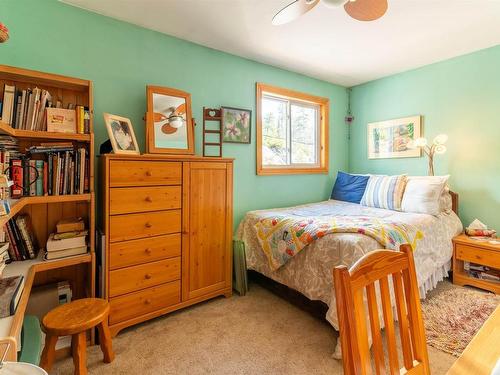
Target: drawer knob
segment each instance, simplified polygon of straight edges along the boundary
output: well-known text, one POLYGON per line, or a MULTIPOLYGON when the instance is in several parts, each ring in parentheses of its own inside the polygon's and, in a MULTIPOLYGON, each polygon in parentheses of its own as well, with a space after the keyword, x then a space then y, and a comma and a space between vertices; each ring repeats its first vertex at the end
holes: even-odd
POLYGON ((152 226, 152 224, 150 222, 146 222, 145 225, 146 228, 151 228, 152 226))
POLYGON ((148 280, 152 278, 152 275, 148 273, 146 275, 145 273, 145 277, 144 275, 145 279, 149 279, 148 280))
POLYGON ((147 299, 143 302, 147 305, 151 304, 151 300, 149 299, 147 299))
POLYGON ((146 176, 151 177, 152 176, 152 172, 149 170, 146 171, 146 176))
POLYGON ((147 248, 143 251, 145 251, 145 253, 149 255, 150 253, 151 255, 151 251, 152 252, 150 248, 147 248))
POLYGON ((148 195, 145 199, 146 202, 150 202, 151 203, 153 201, 151 197, 149 196, 148 195))

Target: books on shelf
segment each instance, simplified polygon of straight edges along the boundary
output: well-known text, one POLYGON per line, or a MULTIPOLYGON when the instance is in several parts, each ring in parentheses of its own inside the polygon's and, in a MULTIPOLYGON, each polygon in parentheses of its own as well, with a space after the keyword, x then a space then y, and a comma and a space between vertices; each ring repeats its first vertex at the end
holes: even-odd
POLYGON ((89 173, 90 163, 87 150, 83 147, 77 148, 70 142, 49 142, 28 148, 27 156, 15 157, 9 156, 9 177, 14 183, 10 190, 10 197, 14 199, 29 196, 83 194, 89 191, 89 173))
POLYGON ((500 269, 493 268, 488 266, 478 264, 470 262, 464 262, 464 269, 468 274, 470 276, 474 278, 484 280, 496 282, 500 283, 500 269))
POLYGON ((51 233, 47 241, 46 248, 47 252, 52 252, 65 250, 74 248, 78 248, 86 246, 86 236, 88 233, 86 230, 81 232, 76 232, 72 237, 62 238, 56 239, 54 238, 55 234, 51 233))
POLYGON ((5 84, 2 109, 2 122, 3 122, 15 129, 37 131, 60 132, 86 134, 90 133, 90 113, 88 107, 71 103, 67 104, 67 109, 63 109, 61 101, 55 98, 56 103, 55 107, 53 101, 54 99, 49 91, 38 87, 22 89, 12 85, 5 84), (71 126, 59 126, 62 125, 68 125, 68 119, 70 119, 71 126))
POLYGON ((65 237, 61 234, 68 233, 73 233, 83 231, 85 230, 85 224, 82 217, 78 217, 76 218, 68 218, 59 220, 56 224, 56 239, 63 238, 65 237))
POLYGON ((0 318, 4 318, 13 315, 15 312, 23 291, 24 283, 24 276, 13 276, 9 277, 0 279, 0 289, 2 292, 0 295, 0 318))
POLYGON ((8 249, 9 249, 9 243, 7 242, 1 242, 0 245, 0 277, 2 275, 6 265, 7 264, 11 261, 8 249))
POLYGON ((22 261, 36 258, 39 250, 38 246, 38 242, 34 234, 29 215, 18 215, 18 216, 10 220, 5 224, 4 231, 6 234, 5 238, 9 245, 8 250, 10 261, 22 261))

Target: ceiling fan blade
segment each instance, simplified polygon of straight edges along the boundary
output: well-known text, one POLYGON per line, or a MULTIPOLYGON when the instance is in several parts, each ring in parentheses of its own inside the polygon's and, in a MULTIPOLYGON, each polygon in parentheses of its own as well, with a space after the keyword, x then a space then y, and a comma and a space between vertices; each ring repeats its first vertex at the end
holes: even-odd
POLYGON ((318 4, 319 0, 296 0, 291 3, 282 9, 273 17, 272 22, 273 25, 280 25, 285 24, 294 20, 298 18, 313 8, 318 4))
POLYGON ((388 8, 388 4, 387 0, 356 0, 347 2, 344 6, 346 12, 353 18, 360 21, 372 21, 378 19, 383 16, 386 12, 388 8))

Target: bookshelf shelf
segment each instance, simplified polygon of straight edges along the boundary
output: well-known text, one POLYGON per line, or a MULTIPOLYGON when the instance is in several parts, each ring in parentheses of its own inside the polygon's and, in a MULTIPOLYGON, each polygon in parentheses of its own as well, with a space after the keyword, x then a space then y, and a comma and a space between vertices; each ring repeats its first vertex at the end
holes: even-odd
POLYGON ((18 138, 34 139, 55 140, 69 140, 83 142, 91 142, 92 134, 77 134, 61 133, 41 131, 33 131, 27 130, 15 129, 1 121, 0 122, 0 134, 9 135, 18 138))
POLYGON ((84 202, 82 201, 90 202, 93 197, 93 193, 86 193, 88 194, 69 195, 43 196, 23 197, 19 199, 13 199, 9 200, 10 208, 10 213, 6 215, 0 217, 0 226, 5 225, 9 220, 17 215, 24 207, 28 205, 43 204, 58 203, 73 202, 84 202))
MULTIPOLYGON (((49 92, 53 103, 61 104, 61 108, 69 108, 74 105, 88 108, 90 118, 88 124, 89 134, 73 134, 17 129, 0 120, 0 134, 11 136, 18 139, 16 147, 21 153, 33 146, 38 146, 44 142, 71 142, 75 152, 69 157, 76 156, 78 150, 85 149, 84 155, 88 162, 84 169, 84 185, 91 192, 84 194, 40 196, 29 196, 9 200, 10 213, 0 217, 0 228, 4 228, 8 221, 19 215, 25 215, 31 218, 32 231, 40 248, 44 248, 48 237, 56 231, 56 224, 61 220, 79 216, 85 221, 88 232, 88 253, 83 255, 47 261, 43 260, 43 250, 36 259, 7 263, 2 276, 24 275, 25 279, 25 286, 15 314, 9 317, 0 319, 0 345, 7 342, 11 344, 6 360, 16 361, 18 351, 21 345, 20 336, 25 312, 32 288, 53 283, 57 281, 67 280, 72 288, 73 299, 95 297, 95 232, 94 155, 93 114, 93 81, 4 65, 0 65, 0 97, 4 98, 5 86, 14 87, 14 96, 18 98, 20 92, 32 92, 36 89, 49 92)), ((40 154, 32 154, 28 159, 32 161, 42 160, 48 164, 47 156, 40 154)), ((94 344, 94 333, 92 330, 90 338, 94 344)))
POLYGON ((48 261, 43 261, 43 252, 40 252, 39 256, 35 259, 24 261, 17 261, 7 265, 4 271, 4 277, 16 276, 21 275, 25 277, 25 282, 23 292, 16 311, 14 315, 0 319, 0 344, 2 343, 15 341, 20 335, 24 316, 28 302, 29 296, 37 273, 60 269, 66 267, 74 266, 82 264, 92 263, 94 255, 92 253, 60 259, 48 261))

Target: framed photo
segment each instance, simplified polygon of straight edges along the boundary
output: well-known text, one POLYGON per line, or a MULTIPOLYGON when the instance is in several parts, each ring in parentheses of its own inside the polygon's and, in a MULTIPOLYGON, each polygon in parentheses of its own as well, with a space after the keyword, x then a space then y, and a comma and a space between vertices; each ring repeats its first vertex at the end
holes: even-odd
POLYGON ((392 158, 421 157, 421 148, 409 148, 409 142, 421 137, 421 116, 409 117, 378 122, 368 124, 367 130, 368 158, 371 159, 392 158))
POLYGON ((147 153, 187 154, 194 155, 194 132, 192 120, 191 105, 191 94, 177 89, 155 86, 146 86, 147 102, 146 127, 146 149, 147 153))
POLYGON ((130 119, 119 116, 106 113, 104 114, 104 118, 108 134, 115 154, 135 154, 139 156, 140 152, 130 119))
POLYGON ((226 107, 221 107, 222 124, 223 138, 223 142, 238 143, 242 143, 251 144, 251 110, 226 107))

